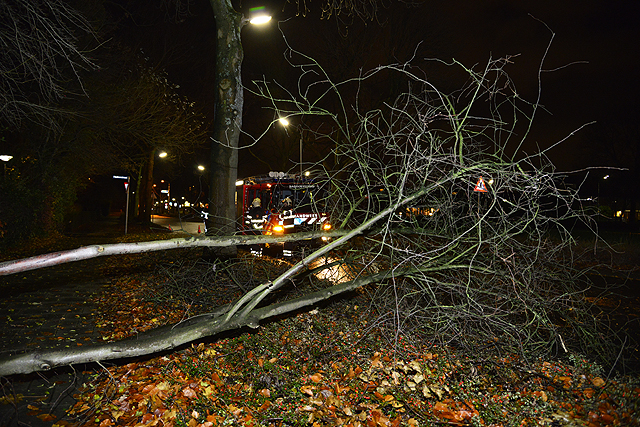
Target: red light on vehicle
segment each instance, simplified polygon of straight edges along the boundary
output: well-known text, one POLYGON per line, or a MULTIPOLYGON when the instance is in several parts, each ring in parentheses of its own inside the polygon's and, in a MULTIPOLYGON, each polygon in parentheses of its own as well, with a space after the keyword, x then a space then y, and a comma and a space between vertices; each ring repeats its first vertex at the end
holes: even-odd
POLYGON ((325 231, 329 231, 331 228, 332 227, 330 223, 326 222, 322 225, 322 229, 325 231))
POLYGON ((283 233, 284 231, 284 227, 281 225, 274 225, 272 229, 273 232, 276 233, 283 233))

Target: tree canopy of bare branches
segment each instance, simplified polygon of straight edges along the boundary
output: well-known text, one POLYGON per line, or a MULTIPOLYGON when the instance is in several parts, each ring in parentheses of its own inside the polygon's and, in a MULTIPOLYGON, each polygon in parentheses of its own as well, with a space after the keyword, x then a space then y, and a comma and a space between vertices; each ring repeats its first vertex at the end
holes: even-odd
POLYGON ((94 34, 91 26, 81 13, 72 8, 64 0, 1 0, 0 5, 0 14, 3 18, 0 24, 0 103, 0 118, 15 127, 28 118, 46 126, 56 125, 51 119, 61 112, 58 101, 73 92, 68 83, 71 78, 76 80, 75 90, 83 91, 80 74, 83 70, 97 67, 78 44, 79 35, 94 34))

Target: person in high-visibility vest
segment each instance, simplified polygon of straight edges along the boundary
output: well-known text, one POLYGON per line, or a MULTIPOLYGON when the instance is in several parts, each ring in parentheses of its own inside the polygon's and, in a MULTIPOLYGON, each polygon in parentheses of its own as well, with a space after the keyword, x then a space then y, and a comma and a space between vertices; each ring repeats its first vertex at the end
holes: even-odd
POLYGON ((263 229, 264 217, 264 211, 261 205, 261 199, 257 197, 252 201, 252 206, 248 213, 247 218, 248 219, 252 229, 255 231, 263 229))
MULTIPOLYGON (((252 206, 247 216, 248 221, 252 231, 255 234, 261 234, 265 219, 264 218, 264 211, 261 205, 261 199, 257 197, 252 201, 252 206)), ((250 250, 252 254, 258 256, 262 256, 262 245, 250 245, 250 250)))

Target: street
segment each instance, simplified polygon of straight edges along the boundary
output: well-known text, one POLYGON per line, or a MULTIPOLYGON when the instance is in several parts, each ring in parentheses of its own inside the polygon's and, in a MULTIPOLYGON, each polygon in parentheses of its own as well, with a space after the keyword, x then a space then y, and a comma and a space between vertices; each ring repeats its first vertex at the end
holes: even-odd
POLYGON ((183 220, 181 221, 179 217, 156 215, 152 215, 152 223, 168 228, 175 232, 184 232, 193 235, 204 234, 204 221, 201 219, 197 220, 191 219, 189 221, 183 220))

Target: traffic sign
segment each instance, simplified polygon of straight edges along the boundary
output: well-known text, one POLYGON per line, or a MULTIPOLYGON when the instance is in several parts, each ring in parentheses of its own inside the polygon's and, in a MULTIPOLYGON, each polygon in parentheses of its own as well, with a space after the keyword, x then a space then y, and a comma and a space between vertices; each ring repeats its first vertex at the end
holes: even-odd
POLYGON ((478 180, 476 185, 474 189, 475 192, 488 192, 486 185, 482 177, 481 176, 478 180))

